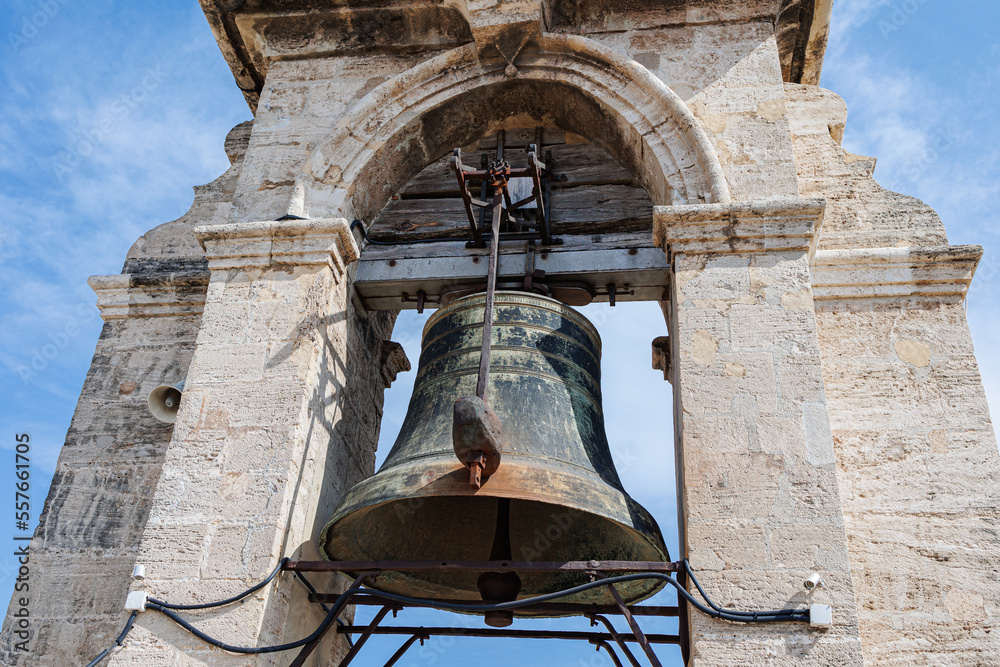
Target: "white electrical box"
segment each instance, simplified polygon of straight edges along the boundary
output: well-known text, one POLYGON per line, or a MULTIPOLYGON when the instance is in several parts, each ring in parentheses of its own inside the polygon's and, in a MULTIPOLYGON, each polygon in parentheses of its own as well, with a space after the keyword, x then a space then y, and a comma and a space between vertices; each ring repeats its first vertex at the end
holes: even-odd
POLYGON ((828 629, 833 627, 833 611, 831 605, 817 604, 810 605, 809 617, 810 627, 818 629, 828 629))
POLYGON ((148 595, 145 591, 132 591, 128 593, 125 605, 125 611, 145 611, 148 595))

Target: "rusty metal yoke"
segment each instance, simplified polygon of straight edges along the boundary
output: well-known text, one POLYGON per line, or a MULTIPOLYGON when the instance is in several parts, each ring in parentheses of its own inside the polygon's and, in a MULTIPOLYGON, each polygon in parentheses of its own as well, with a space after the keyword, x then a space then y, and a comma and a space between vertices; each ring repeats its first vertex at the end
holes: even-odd
POLYGON ((475 169, 463 163, 461 149, 455 147, 451 161, 469 222, 472 238, 467 247, 486 248, 485 234, 487 225, 485 216, 479 217, 473 207, 492 212, 491 223, 499 215, 502 226, 518 226, 527 228, 530 232, 507 232, 504 238, 522 240, 540 240, 545 246, 561 244, 561 240, 552 236, 550 220, 549 191, 550 168, 538 158, 538 147, 534 144, 529 145, 527 150, 528 166, 521 168, 513 168, 502 158, 502 142, 497 159, 486 167, 475 169), (531 178, 532 190, 530 195, 517 201, 511 201, 509 184, 510 179, 531 178), (511 222, 511 213, 529 205, 534 203, 537 217, 535 221, 519 220, 511 222), (474 197, 469 187, 470 183, 481 184, 480 198, 474 197), (490 201, 486 201, 488 191, 493 192, 490 201))

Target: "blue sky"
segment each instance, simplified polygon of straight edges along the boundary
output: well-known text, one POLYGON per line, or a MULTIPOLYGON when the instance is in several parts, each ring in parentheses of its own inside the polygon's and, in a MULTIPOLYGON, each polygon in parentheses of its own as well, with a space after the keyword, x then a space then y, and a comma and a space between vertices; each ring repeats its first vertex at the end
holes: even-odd
MULTIPOLYGON (((191 203, 191 186, 211 181, 229 165, 221 148, 228 129, 251 117, 195 0, 131 3, 106 0, 7 0, 0 9, 0 276, 0 380, 10 391, 0 407, 0 490, 13 466, 14 433, 29 432, 33 443, 33 509, 40 507, 101 328, 87 276, 119 273, 128 248, 143 231, 181 215, 191 203)), ((879 157, 876 177, 883 186, 922 198, 941 213, 952 244, 979 243, 987 249, 968 302, 969 318, 991 406, 1000 406, 1000 220, 995 203, 1000 195, 1000 36, 1000 5, 986 0, 838 0, 822 84, 846 98, 850 112, 844 145, 851 152, 879 157)), ((587 309, 606 341, 605 390, 609 439, 626 488, 658 518, 675 551, 669 386, 649 368, 649 340, 664 328, 657 308, 648 304, 587 309)), ((412 664, 458 664, 462 658, 498 656, 497 666, 521 660, 571 666, 611 664, 586 646, 570 648, 561 643, 514 642, 492 645, 460 641, 439 643, 413 655, 412 664)), ((388 396, 382 443, 391 444, 409 396, 412 373, 401 377, 388 396)), ((401 317, 396 336, 415 360, 422 317, 410 312, 401 317)), ((12 585, 11 562, 0 555, 0 599, 6 600, 12 585)), ((372 642, 371 664, 393 652, 393 643, 372 642)), ((0 521, 0 553, 8 553, 10 522, 0 521)))

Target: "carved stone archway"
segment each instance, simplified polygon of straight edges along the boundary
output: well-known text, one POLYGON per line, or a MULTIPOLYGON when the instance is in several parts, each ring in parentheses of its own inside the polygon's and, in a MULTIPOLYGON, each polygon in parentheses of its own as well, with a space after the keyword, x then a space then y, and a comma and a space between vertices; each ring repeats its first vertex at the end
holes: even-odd
POLYGON ((516 60, 516 76, 505 74, 505 62, 482 63, 473 44, 450 50, 383 83, 366 95, 338 124, 328 139, 314 150, 296 181, 296 198, 289 211, 312 217, 371 218, 406 181, 430 162, 458 146, 501 127, 507 117, 551 122, 600 144, 638 176, 655 204, 729 203, 730 195, 719 160, 706 134, 682 100, 642 65, 585 37, 544 34, 516 60))

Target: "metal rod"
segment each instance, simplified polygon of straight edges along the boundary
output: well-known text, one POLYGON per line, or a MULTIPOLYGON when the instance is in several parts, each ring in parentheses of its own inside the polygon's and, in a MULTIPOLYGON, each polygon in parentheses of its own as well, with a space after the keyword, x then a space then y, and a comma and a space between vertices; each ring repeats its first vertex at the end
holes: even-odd
MULTIPOLYGON (((304 646, 289 667, 302 667, 310 655, 318 646, 327 632, 338 623, 340 615, 346 605, 345 601, 324 631, 319 634, 316 638, 304 646)), ((370 577, 371 573, 366 572, 359 575, 348 590, 355 589, 359 589, 362 583, 370 577)), ((354 650, 353 644, 350 650, 354 650)), ((349 602, 350 597, 346 598, 349 602)))
MULTIPOLYGON (((490 240, 490 250, 486 297, 482 336, 482 344, 480 364, 476 395, 485 402, 487 401, 488 379, 490 360, 494 303, 497 272, 500 220, 502 212, 501 203, 505 189, 502 185, 494 191, 493 204, 492 232, 490 240)), ((498 143, 502 140, 498 135, 498 143)))
MULTIPOLYGON (((525 608, 531 612, 548 613, 556 615, 584 615, 588 614, 621 615, 621 609, 616 605, 604 605, 573 603, 541 603, 525 608)), ((675 618, 680 615, 678 607, 656 606, 635 606, 630 608, 631 613, 636 616, 648 616, 670 618, 675 618)), ((367 606, 380 606, 388 604, 398 604, 375 593, 358 594, 352 598, 352 604, 367 606)), ((313 603, 322 603, 334 601, 338 596, 334 594, 315 593, 309 596, 309 601, 313 603)), ((449 603, 470 604, 469 600, 441 600, 440 602, 449 603)), ((405 609, 410 605, 399 605, 405 609)))
POLYGON ((551 245, 551 240, 550 228, 547 218, 547 213, 543 197, 543 187, 539 170, 540 163, 535 152, 532 151, 528 153, 529 167, 533 185, 533 195, 536 202, 537 210, 540 217, 540 231, 544 245, 551 245))
MULTIPOLYGON (((609 633, 578 631, 522 630, 482 628, 392 626, 374 628, 371 635, 408 635, 421 634, 427 636, 456 636, 486 638, 553 639, 593 641, 610 641, 614 639, 609 633)), ((646 639, 651 643, 676 645, 680 640, 677 635, 657 634, 649 634, 646 639)), ((338 634, 358 634, 366 631, 368 627, 346 626, 337 626, 338 634)), ((625 642, 636 641, 632 635, 621 635, 625 642)))
MULTIPOLYGON (((690 655, 689 612, 689 608, 686 600, 683 596, 679 595, 677 597, 678 602, 679 620, 678 631, 680 638, 680 646, 683 663, 687 665, 690 655)), ((679 583, 687 589, 687 580, 686 571, 682 568, 677 577, 679 583)))
POLYGON ((526 242, 525 259, 525 274, 523 282, 523 287, 525 291, 531 291, 534 277, 535 263, 535 243, 533 239, 526 242))
MULTIPOLYGON (((483 179, 480 186, 480 200, 485 203, 488 197, 488 184, 487 179, 483 179)), ((479 209, 479 227, 481 231, 486 228, 486 207, 482 205, 479 209)), ((481 156, 481 168, 484 172, 488 169, 489 163, 488 154, 484 152, 481 156)))
POLYGON ((367 572, 388 571, 405 572, 428 571, 473 571, 477 570, 494 571, 512 570, 527 572, 606 572, 639 573, 649 572, 664 573, 678 572, 681 568, 678 563, 650 561, 591 561, 542 562, 492 561, 287 561, 283 569, 290 571, 315 572, 367 572))
POLYGON ((424 635, 414 634, 396 651, 384 665, 384 667, 393 667, 398 661, 409 649, 416 641, 430 638, 424 635))
POLYGON ((658 658, 646 638, 640 627, 617 590, 613 584, 608 584, 609 590, 615 599, 632 631, 653 667, 662 667, 658 658))
POLYGON ((633 667, 642 667, 625 642, 625 640, 615 629, 609 619, 600 615, 594 614, 588 615, 594 625, 598 620, 605 626, 608 632, 624 653, 626 658, 633 667))
POLYGON ((290 665, 288 667, 302 667, 307 659, 319 644, 322 637, 318 637, 309 643, 305 645, 290 665))
POLYGON ((606 650, 615 666, 616 667, 623 667, 621 662, 617 655, 614 651, 610 644, 604 641, 596 641, 592 643, 597 647, 598 651, 602 648, 606 650))
POLYGON ((476 223, 472 208, 472 198, 467 185, 465 174, 465 169, 461 159, 461 149, 455 148, 451 163, 459 184, 460 192, 468 218, 475 245, 481 248, 483 244, 481 231, 476 223))
MULTIPOLYGON (((354 645, 339 664, 339 667, 346 667, 350 664, 373 633, 377 628, 379 624, 392 609, 392 606, 384 606, 376 615, 368 626, 361 631, 361 636, 356 639, 354 645)), ((338 630, 342 627, 352 627, 350 626, 338 626, 338 630)))
POLYGON ((542 234, 549 236, 549 243, 553 242, 551 235, 552 230, 551 217, 551 191, 552 179, 554 172, 554 163, 551 151, 548 151, 545 156, 546 166, 544 183, 545 193, 545 202, 544 213, 545 229, 542 234))

